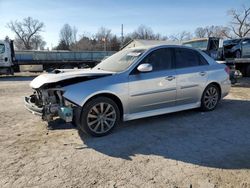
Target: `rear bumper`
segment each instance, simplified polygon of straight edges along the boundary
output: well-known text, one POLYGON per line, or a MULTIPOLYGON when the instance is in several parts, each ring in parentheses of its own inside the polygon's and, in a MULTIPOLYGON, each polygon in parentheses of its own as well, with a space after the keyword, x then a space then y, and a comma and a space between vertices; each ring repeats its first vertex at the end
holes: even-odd
POLYGON ((231 85, 231 81, 227 79, 228 80, 223 81, 221 84, 221 98, 223 98, 228 95, 229 91, 230 93, 231 85))
POLYGON ((33 114, 40 116, 43 116, 43 108, 41 108, 37 107, 34 103, 31 103, 30 98, 31 97, 25 97, 24 100, 24 105, 27 110, 33 114))

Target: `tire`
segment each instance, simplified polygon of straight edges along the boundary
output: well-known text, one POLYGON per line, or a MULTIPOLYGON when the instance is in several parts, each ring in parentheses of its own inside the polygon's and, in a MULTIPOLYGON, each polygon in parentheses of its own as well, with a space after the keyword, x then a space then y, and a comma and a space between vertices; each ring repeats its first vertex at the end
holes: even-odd
POLYGON ((235 58, 241 58, 241 51, 239 50, 238 49, 235 53, 235 58))
POLYGON ((93 99, 86 103, 82 109, 82 111, 80 119, 80 129, 90 135, 97 137, 103 136, 108 134, 119 124, 120 120, 120 113, 119 109, 117 105, 112 99, 105 97, 98 97, 93 99))
POLYGON ((207 86, 203 93, 201 101, 201 110, 204 111, 210 111, 214 110, 217 106, 220 99, 220 93, 219 89, 216 85, 212 84, 211 84, 207 86))

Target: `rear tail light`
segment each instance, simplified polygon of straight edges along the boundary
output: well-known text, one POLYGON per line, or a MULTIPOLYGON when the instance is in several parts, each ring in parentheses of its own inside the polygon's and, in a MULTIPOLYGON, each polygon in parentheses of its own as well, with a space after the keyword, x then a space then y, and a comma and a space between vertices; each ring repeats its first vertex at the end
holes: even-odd
POLYGON ((227 74, 230 75, 230 69, 227 65, 225 68, 226 69, 224 69, 227 74))

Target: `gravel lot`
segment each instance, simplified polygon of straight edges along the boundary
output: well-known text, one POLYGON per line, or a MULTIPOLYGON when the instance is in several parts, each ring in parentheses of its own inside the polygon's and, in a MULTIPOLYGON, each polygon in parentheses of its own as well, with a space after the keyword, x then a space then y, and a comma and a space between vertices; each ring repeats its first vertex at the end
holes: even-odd
POLYGON ((0 78, 0 187, 187 187, 209 187, 240 187, 245 188, 250 187, 250 79, 242 79, 240 83, 233 87, 229 95, 223 100, 215 111, 204 113, 197 110, 192 110, 133 121, 125 123, 119 127, 110 135, 99 138, 92 138, 81 133, 71 125, 58 121, 50 124, 49 129, 46 123, 41 121, 39 117, 32 115, 23 108, 23 97, 32 92, 28 85, 32 77, 20 76, 0 78))

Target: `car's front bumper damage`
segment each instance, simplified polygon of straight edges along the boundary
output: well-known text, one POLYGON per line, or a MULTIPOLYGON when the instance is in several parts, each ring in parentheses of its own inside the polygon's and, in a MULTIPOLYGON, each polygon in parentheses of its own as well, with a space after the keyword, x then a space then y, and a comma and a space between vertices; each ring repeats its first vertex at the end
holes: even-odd
POLYGON ((53 119, 58 117, 62 119, 66 122, 72 122, 73 118, 73 109, 74 109, 73 105, 69 104, 65 105, 65 100, 59 92, 55 91, 55 93, 58 95, 56 96, 47 95, 40 97, 35 93, 34 94, 24 98, 24 105, 26 109, 30 112, 35 115, 41 116, 44 121, 52 121, 53 119))
POLYGON ((25 97, 24 100, 24 105, 27 110, 33 114, 40 116, 44 115, 43 114, 43 108, 41 107, 36 106, 35 104, 31 102, 31 97, 25 97))

